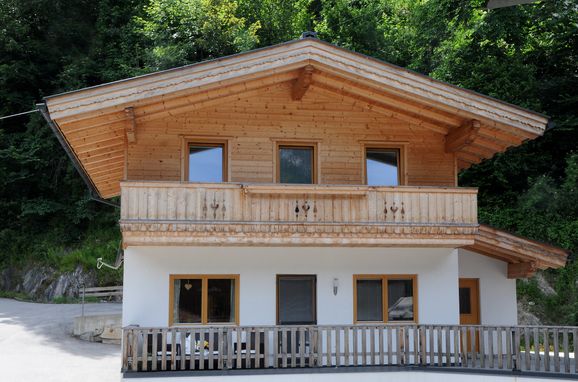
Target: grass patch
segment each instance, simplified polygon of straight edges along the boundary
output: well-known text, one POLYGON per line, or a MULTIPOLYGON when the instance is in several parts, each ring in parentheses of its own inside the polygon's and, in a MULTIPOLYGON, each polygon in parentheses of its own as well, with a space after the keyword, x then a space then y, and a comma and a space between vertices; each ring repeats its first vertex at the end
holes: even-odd
MULTIPOLYGON (((82 299, 81 297, 77 298, 78 297, 62 296, 58 296, 53 299, 50 302, 54 304, 78 304, 82 303, 82 299)), ((84 303, 97 303, 101 301, 99 298, 95 297, 85 297, 84 303)))
POLYGON ((30 301, 34 300, 31 297, 24 293, 19 292, 7 291, 0 290, 0 298, 8 298, 17 300, 22 301, 30 301))

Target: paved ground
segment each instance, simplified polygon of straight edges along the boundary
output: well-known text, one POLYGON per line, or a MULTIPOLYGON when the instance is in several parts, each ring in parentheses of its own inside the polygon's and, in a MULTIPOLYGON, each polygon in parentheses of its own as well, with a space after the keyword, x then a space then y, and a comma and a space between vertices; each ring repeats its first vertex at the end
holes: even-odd
MULTIPOLYGON (((85 342, 71 336, 73 317, 81 314, 81 306, 77 304, 42 304, 22 302, 8 299, 0 299, 0 382, 48 382, 52 381, 65 382, 107 382, 120 380, 120 346, 85 342)), ((85 304, 85 314, 110 313, 121 313, 121 304, 108 303, 104 304, 85 304)))

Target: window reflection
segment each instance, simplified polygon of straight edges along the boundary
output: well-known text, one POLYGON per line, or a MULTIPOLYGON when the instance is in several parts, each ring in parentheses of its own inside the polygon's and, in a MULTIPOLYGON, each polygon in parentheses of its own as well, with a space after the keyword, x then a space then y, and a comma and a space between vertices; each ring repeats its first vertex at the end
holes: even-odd
POLYGON ((383 186, 396 186, 400 184, 399 177, 399 165, 400 149, 366 148, 366 169, 367 185, 383 186))
POLYGON ((415 276, 409 275, 400 276, 378 275, 360 276, 354 276, 355 282, 355 305, 356 313, 355 317, 357 322, 387 322, 416 321, 416 307, 414 301, 414 294, 415 276))
POLYGON ((313 184, 313 173, 314 151, 313 147, 305 147, 279 146, 279 183, 313 184))
POLYGON ((413 280, 403 279, 405 280, 388 280, 388 321, 410 321, 414 320, 413 286, 413 280))
POLYGON ((224 182, 223 172, 224 152, 224 145, 212 144, 200 145, 192 144, 189 147, 188 174, 188 180, 192 182, 224 182))

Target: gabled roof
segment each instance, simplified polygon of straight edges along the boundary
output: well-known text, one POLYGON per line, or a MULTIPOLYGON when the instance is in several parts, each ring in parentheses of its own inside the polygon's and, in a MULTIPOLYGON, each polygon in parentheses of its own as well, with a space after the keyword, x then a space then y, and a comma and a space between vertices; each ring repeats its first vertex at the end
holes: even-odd
POLYGON ((45 98, 50 117, 103 198, 118 195, 120 181, 123 177, 123 166, 127 133, 141 122, 227 102, 264 89, 278 83, 298 80, 306 69, 310 74, 311 85, 328 92, 360 101, 364 107, 433 131, 446 136, 446 151, 456 152, 460 167, 465 168, 523 141, 537 137, 544 132, 548 121, 545 116, 480 94, 438 81, 426 76, 311 38, 306 38, 240 54, 53 96, 45 98))

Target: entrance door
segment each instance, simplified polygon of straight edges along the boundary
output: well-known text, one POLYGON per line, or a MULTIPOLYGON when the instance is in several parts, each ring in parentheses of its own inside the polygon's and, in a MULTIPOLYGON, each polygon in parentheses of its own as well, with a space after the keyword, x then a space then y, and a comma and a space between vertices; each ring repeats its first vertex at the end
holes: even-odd
POLYGON ((479 290, 479 279, 471 279, 459 278, 459 300, 460 324, 465 325, 476 325, 480 324, 479 290))
MULTIPOLYGON (((459 279, 459 300, 460 322, 461 325, 480 325, 479 291, 479 279, 459 279)), ((469 329, 467 332, 467 349, 473 349, 474 345, 472 342, 471 333, 469 329)), ((479 352, 479 337, 476 333, 475 338, 475 350, 479 352)))

